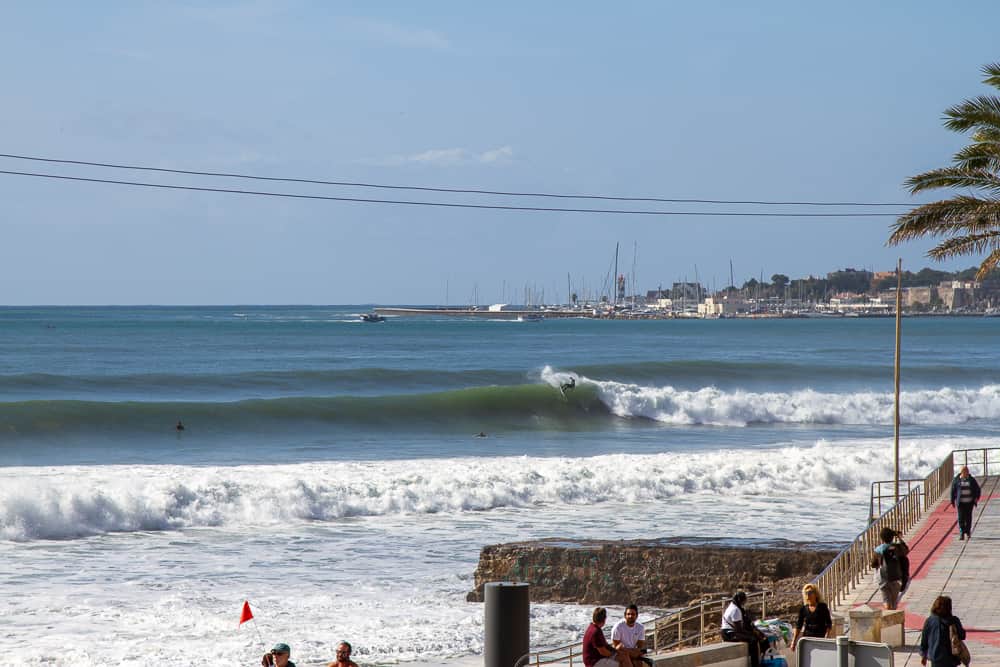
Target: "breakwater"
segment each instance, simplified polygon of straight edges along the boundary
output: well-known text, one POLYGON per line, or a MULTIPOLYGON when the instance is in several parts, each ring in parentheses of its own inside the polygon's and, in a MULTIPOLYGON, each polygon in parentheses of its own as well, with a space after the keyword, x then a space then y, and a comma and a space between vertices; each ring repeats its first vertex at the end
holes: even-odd
POLYGON ((483 548, 475 574, 475 589, 468 594, 468 601, 482 601, 484 584, 491 581, 529 582, 531 602, 623 605, 634 602, 641 607, 669 608, 689 605, 707 597, 725 597, 737 590, 771 590, 775 592, 773 613, 788 615, 801 604, 800 587, 821 571, 839 551, 839 545, 790 542, 783 540, 736 540, 716 539, 690 540, 665 538, 653 540, 610 541, 553 539, 492 545, 483 548))

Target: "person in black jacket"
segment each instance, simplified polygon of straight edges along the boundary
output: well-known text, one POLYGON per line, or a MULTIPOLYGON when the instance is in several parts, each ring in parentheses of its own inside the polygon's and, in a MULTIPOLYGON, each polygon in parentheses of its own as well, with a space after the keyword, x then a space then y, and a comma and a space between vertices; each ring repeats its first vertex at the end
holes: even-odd
POLYGON ((802 589, 803 604, 800 608, 796 628, 791 645, 791 651, 795 650, 799 636, 823 638, 828 637, 832 628, 832 618, 827 604, 822 601, 818 588, 814 584, 808 583, 802 589))
POLYGON ((958 476, 954 478, 951 488, 951 507, 957 507, 959 531, 961 541, 971 536, 973 510, 980 498, 981 494, 980 486, 975 478, 971 476, 967 466, 963 466, 958 476))
POLYGON ((956 629, 959 639, 965 640, 967 634, 961 624, 960 619, 952 614, 952 599, 947 596, 937 596, 931 608, 931 613, 924 623, 920 643, 921 665, 926 665, 929 659, 933 667, 955 667, 963 661, 953 654, 950 632, 952 627, 956 629))

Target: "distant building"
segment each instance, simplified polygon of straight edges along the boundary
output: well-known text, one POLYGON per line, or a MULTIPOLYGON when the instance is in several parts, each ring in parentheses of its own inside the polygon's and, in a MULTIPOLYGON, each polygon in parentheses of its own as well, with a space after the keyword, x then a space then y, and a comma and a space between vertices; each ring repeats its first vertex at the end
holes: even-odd
POLYGON ((907 287, 902 289, 903 295, 902 299, 904 307, 913 307, 919 305, 930 305, 931 301, 936 295, 936 288, 932 287, 907 287))
POLYGON ((895 278, 896 274, 896 270, 891 270, 889 271, 878 271, 873 273, 872 282, 876 283, 888 278, 895 278))
POLYGON ((735 315, 740 312, 746 312, 746 306, 745 302, 741 297, 735 296, 728 296, 720 297, 706 297, 703 302, 698 305, 698 312, 699 316, 708 318, 735 315))
POLYGON ((974 307, 975 303, 977 283, 964 281, 943 281, 937 288, 937 294, 945 308, 950 311, 968 309, 974 307))

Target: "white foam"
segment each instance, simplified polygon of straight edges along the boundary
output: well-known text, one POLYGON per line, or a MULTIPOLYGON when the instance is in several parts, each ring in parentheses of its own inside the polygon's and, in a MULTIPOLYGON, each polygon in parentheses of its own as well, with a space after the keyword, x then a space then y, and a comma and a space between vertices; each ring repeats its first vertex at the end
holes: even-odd
MULTIPOLYGON (((349 517, 477 512, 501 509, 601 504, 627 498, 635 502, 661 501, 685 494, 736 496, 796 494, 824 489, 844 491, 861 487, 888 474, 884 443, 868 440, 849 445, 827 443, 771 449, 721 450, 696 454, 664 453, 640 455, 617 454, 580 458, 517 457, 426 459, 383 462, 328 462, 287 465, 219 467, 163 466, 82 466, 51 468, 7 468, 0 472, 0 538, 11 540, 66 539, 111 532, 159 531, 195 527, 241 528, 287 522, 337 521, 349 517)), ((911 444, 903 449, 907 474, 916 474, 938 463, 947 447, 911 444)))
MULTIPOLYGON (((652 387, 580 377, 578 382, 595 387, 602 402, 616 415, 623 417, 639 417, 674 425, 741 426, 772 423, 882 425, 892 424, 894 404, 893 394, 867 391, 844 393, 819 392, 809 389, 787 392, 755 392, 707 387, 696 390, 679 390, 670 386, 652 387)), ((980 420, 1000 418, 1000 385, 991 384, 976 388, 943 388, 931 390, 904 391, 901 395, 901 420, 903 424, 924 425, 948 425, 980 420)), ((541 379, 555 388, 570 375, 547 366, 541 372, 541 379)))

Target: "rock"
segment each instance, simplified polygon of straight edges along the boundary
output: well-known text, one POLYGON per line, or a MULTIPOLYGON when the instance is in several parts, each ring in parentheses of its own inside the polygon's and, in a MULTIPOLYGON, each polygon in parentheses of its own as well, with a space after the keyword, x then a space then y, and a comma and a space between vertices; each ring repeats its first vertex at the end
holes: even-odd
POLYGON ((493 581, 529 582, 531 601, 623 606, 632 602, 643 607, 667 608, 682 607, 706 598, 716 599, 731 596, 735 590, 756 591, 767 589, 775 592, 774 602, 769 604, 769 615, 788 615, 797 611, 801 601, 801 586, 821 571, 841 549, 836 545, 792 542, 781 540, 730 540, 665 538, 658 540, 610 541, 582 541, 555 539, 484 546, 475 575, 475 589, 466 596, 469 601, 483 601, 483 584, 493 581))

